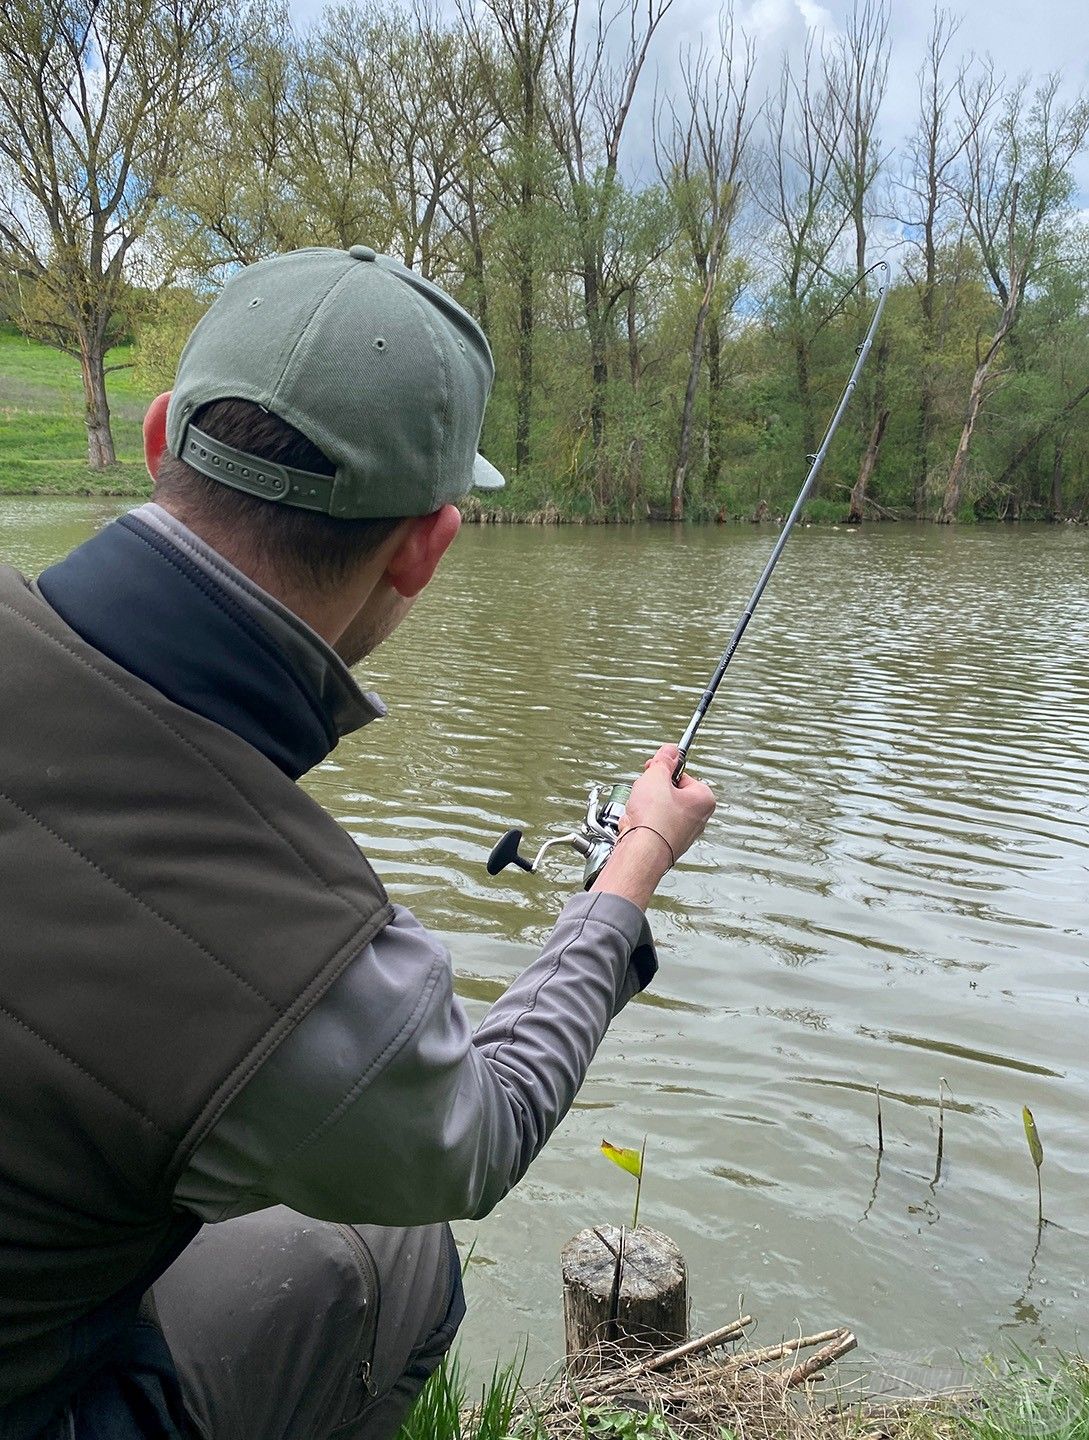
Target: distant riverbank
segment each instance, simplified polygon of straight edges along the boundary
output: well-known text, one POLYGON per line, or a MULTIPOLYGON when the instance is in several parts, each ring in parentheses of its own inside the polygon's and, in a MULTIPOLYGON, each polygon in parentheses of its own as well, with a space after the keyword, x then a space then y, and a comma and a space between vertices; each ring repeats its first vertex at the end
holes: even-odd
MULTIPOLYGON (((106 471, 95 471, 70 459, 23 458, 6 454, 0 472, 0 497, 115 498, 142 501, 151 497, 152 483, 142 461, 121 461, 106 471)), ((511 505, 483 505, 472 495, 461 506, 464 522, 478 525, 585 526, 669 525, 669 516, 651 511, 640 516, 596 515, 563 510, 551 501, 541 508, 528 510, 511 505)), ((778 526, 786 517, 780 512, 763 512, 689 515, 684 523, 704 525, 751 525, 778 526)), ((847 526, 847 504, 821 498, 814 500, 802 515, 802 524, 822 526, 847 526)), ((866 524, 912 522, 913 516, 889 513, 867 517, 866 524)), ((1089 517, 1070 517, 1059 523, 1040 518, 1022 517, 1017 524, 1089 524, 1089 517)))
MULTIPOLYGON (((133 350, 123 345, 109 353, 109 387, 112 427, 119 463, 102 472, 87 468, 82 388, 76 359, 28 340, 9 326, 0 328, 0 496, 146 499, 152 490, 142 457, 142 420, 154 389, 133 366, 133 350)), ((516 479, 500 500, 483 505, 477 496, 469 496, 462 508, 467 523, 504 525, 623 525, 670 522, 666 510, 643 505, 634 513, 587 514, 587 498, 549 497, 539 475, 535 480, 516 479)), ((710 504, 690 496, 686 518, 689 522, 730 524, 777 523, 785 516, 793 497, 782 495, 786 479, 778 478, 766 499, 744 503, 739 497, 710 504)), ((807 507, 805 521, 815 525, 846 524, 850 487, 837 481, 829 466, 821 481, 823 494, 807 507)), ((867 522, 909 520, 911 516, 868 501, 867 522)), ((1023 519, 1044 519, 1039 512, 1024 512, 1023 519)), ((804 467, 799 463, 796 485, 803 483, 804 467)))

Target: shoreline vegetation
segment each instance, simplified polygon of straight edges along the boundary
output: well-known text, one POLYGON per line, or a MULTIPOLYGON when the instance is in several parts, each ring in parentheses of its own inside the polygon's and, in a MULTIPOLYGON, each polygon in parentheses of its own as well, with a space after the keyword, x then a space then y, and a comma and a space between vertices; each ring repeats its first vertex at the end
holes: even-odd
MULTIPOLYGON (((0 327, 0 497, 60 497, 146 500, 152 486, 142 459, 141 425, 151 394, 133 375, 131 346, 117 347, 107 358, 119 368, 110 376, 110 397, 118 461, 103 471, 88 468, 78 362, 22 336, 12 327, 0 327)), ((524 497, 516 484, 504 504, 485 504, 471 494, 461 506, 465 522, 484 525, 614 525, 673 523, 666 507, 646 504, 626 512, 594 513, 570 499, 524 497)), ((685 522, 776 525, 784 519, 791 501, 781 504, 760 498, 748 506, 689 507, 685 522)), ((847 523, 850 487, 825 480, 825 496, 811 500, 804 513, 804 522, 823 526, 847 523)), ((867 500, 866 521, 892 522, 914 518, 909 508, 900 510, 867 500)), ((1021 510, 1019 521, 1050 522, 1047 514, 1021 510)), ((1087 523, 1089 515, 1068 516, 1065 523, 1087 523)), ((804 461, 799 460, 797 486, 804 477, 804 461)))
POLYGON ((799 1340, 749 1351, 743 1348, 715 1358, 691 1356, 656 1376, 632 1377, 629 1369, 579 1384, 563 1373, 534 1387, 523 1387, 520 1361, 496 1365, 488 1382, 472 1391, 456 1352, 443 1361, 401 1429, 398 1440, 654 1440, 1042 1440, 1083 1440, 1089 1432, 1089 1365, 1079 1356, 1050 1351, 1031 1356, 1022 1351, 978 1363, 954 1385, 938 1387, 898 1380, 893 1372, 860 1380, 839 1378, 817 1351, 810 1362, 798 1362, 799 1340))

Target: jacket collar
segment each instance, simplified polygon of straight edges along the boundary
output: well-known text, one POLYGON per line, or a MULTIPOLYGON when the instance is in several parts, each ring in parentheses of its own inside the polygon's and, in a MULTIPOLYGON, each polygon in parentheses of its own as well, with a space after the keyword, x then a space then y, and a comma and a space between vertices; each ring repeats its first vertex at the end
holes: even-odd
POLYGON ((175 702, 237 733, 295 779, 326 757, 342 736, 387 713, 378 696, 361 690, 342 661, 318 635, 158 505, 145 505, 112 523, 38 578, 38 589, 47 602, 86 641, 175 702))

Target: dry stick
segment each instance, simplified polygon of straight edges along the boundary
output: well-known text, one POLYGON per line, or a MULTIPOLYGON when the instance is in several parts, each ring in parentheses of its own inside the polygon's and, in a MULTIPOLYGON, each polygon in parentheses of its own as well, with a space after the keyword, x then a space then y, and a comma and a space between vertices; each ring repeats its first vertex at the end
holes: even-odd
MULTIPOLYGON (((743 1367, 740 1362, 754 1357, 770 1359, 781 1358, 781 1352, 788 1346, 796 1348, 806 1346, 826 1339, 831 1342, 803 1363, 790 1369, 780 1371, 760 1372, 761 1377, 775 1383, 785 1390, 802 1383, 856 1347, 856 1337, 844 1326, 836 1330, 824 1332, 778 1346, 769 1346, 758 1352, 726 1362, 722 1370, 735 1373, 743 1367)), ((655 1391, 656 1398, 663 1403, 682 1401, 690 1397, 690 1387, 683 1384, 655 1391)))
POLYGON ((879 1083, 875 1088, 877 1111, 878 1151, 879 1156, 883 1154, 884 1145, 883 1138, 883 1129, 881 1099, 881 1089, 879 1083))
POLYGON ((843 1326, 834 1329, 808 1336, 783 1341, 779 1344, 768 1346, 733 1357, 729 1363, 732 1368, 747 1368, 780 1358, 801 1349, 823 1344, 841 1337, 849 1333, 843 1326))
POLYGON ((815 1374, 857 1347, 857 1339, 851 1331, 843 1330, 838 1339, 827 1345, 799 1366, 790 1370, 780 1372, 788 1389, 803 1383, 815 1374))
POLYGON ((944 1109, 945 1091, 947 1083, 944 1077, 940 1077, 939 1090, 939 1116, 935 1173, 932 1184, 936 1185, 940 1179, 943 1159, 944 1141, 944 1109))
POLYGON ((753 1323, 751 1316, 744 1315, 737 1320, 669 1350, 660 1352, 624 1370, 601 1377, 583 1388, 583 1394, 595 1393, 625 1383, 644 1374, 663 1369, 679 1360, 742 1336, 745 1328, 753 1323))

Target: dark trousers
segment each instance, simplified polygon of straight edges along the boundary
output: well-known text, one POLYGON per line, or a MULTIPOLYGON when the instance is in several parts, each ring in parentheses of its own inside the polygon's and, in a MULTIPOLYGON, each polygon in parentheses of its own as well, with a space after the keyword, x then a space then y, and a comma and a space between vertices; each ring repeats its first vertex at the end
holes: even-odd
POLYGON ((452 1236, 446 1224, 404 1229, 324 1223, 278 1207, 204 1228, 152 1290, 159 1323, 177 1368, 185 1407, 195 1434, 206 1440, 386 1440, 395 1434, 422 1386, 449 1347, 464 1314, 460 1272, 452 1236))

